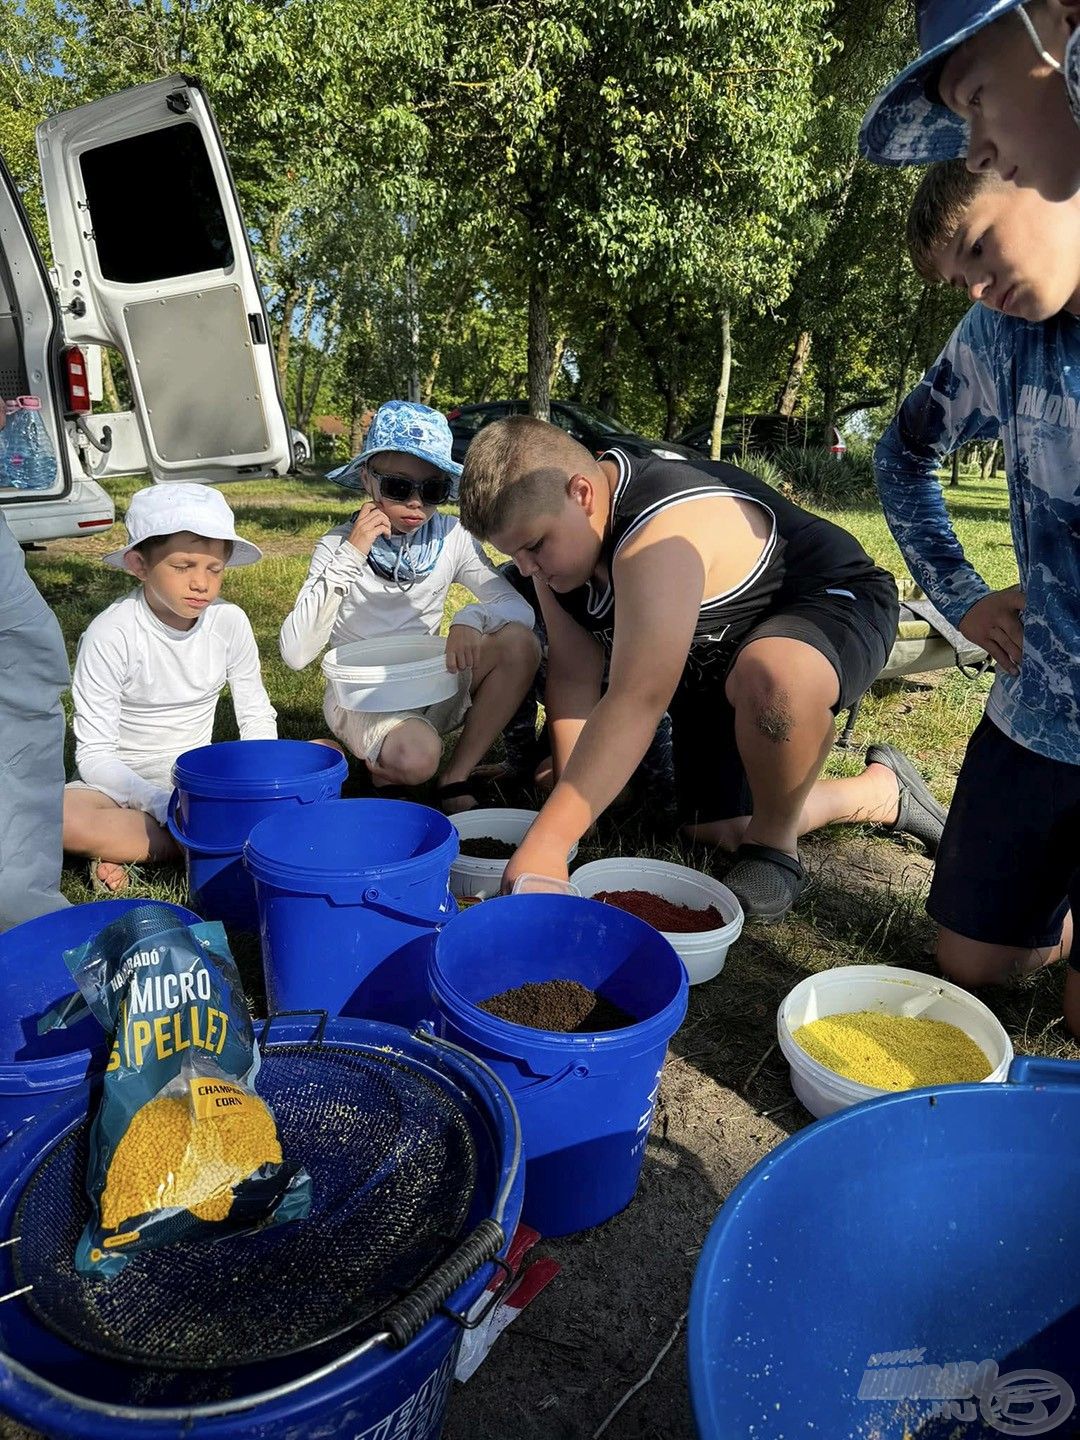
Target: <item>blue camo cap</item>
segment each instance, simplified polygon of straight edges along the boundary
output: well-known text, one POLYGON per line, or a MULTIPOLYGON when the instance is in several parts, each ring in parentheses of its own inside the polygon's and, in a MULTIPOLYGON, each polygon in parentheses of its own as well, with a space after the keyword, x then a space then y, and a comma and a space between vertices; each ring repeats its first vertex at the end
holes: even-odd
POLYGON ((966 156, 968 141, 968 124, 926 93, 927 82, 952 51, 978 31, 1019 7, 1024 0, 917 0, 917 30, 921 54, 880 93, 866 113, 859 134, 859 150, 864 157, 878 164, 896 166, 919 165, 966 156))
POLYGON ((327 477, 351 490, 362 491, 364 487, 361 471, 367 460, 379 453, 391 451, 412 455, 432 465, 456 481, 460 476, 463 468, 451 458, 452 436, 448 422, 442 412, 415 402, 391 400, 381 406, 370 424, 361 453, 345 465, 327 473, 327 477))

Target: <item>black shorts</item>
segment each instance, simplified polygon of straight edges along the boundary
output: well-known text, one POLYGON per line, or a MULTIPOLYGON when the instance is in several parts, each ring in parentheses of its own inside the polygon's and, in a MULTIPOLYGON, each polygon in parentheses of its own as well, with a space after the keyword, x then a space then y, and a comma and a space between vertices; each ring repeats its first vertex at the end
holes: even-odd
POLYGON ((1009 739, 985 715, 969 741, 937 857, 927 904, 928 913, 940 925, 970 939, 986 943, 1035 949, 1050 948, 1059 941, 1066 912, 1080 906, 1080 767, 1046 758, 1009 739))
POLYGON ((895 641, 899 607, 895 582, 888 576, 847 587, 841 586, 792 600, 768 615, 740 640, 725 668, 706 686, 681 682, 669 709, 672 718, 677 807, 681 823, 704 823, 751 814, 752 802, 743 766, 735 743, 734 712, 724 693, 724 683, 740 652, 762 637, 796 639, 819 651, 831 664, 839 680, 839 696, 832 710, 839 714, 859 700, 880 673, 895 641))

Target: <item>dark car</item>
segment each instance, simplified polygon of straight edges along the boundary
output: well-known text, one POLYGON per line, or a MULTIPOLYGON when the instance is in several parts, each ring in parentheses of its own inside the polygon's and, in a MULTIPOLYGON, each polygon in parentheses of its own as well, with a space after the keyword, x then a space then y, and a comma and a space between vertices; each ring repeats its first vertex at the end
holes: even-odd
MULTIPOLYGON (((721 459, 736 460, 745 453, 769 456, 788 446, 826 449, 839 460, 846 454, 846 442, 837 427, 825 427, 822 423, 794 417, 788 418, 775 414, 741 414, 726 417, 722 433, 721 459)), ((692 427, 681 434, 676 442, 708 457, 711 449, 712 421, 692 427)))
MULTIPOLYGON (((695 460, 700 458, 700 452, 682 443, 654 440, 628 430, 617 420, 601 411, 573 402, 553 400, 550 407, 551 421, 562 428, 598 456, 614 445, 637 457, 655 456, 672 460, 695 460)), ((528 413, 528 404, 524 399, 453 407, 446 412, 453 438, 452 447, 453 459, 461 464, 472 439, 479 430, 493 421, 507 416, 528 413)))

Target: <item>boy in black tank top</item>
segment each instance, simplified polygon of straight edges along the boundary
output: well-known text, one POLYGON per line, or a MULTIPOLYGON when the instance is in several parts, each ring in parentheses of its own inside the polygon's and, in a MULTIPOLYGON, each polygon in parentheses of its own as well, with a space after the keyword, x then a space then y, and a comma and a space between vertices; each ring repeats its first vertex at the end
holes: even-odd
POLYGON ((809 830, 838 821, 876 822, 935 848, 946 816, 908 760, 889 746, 871 746, 861 776, 822 782, 818 777, 834 737, 834 716, 857 700, 881 670, 895 637, 898 603, 893 576, 875 566, 849 532, 802 510, 744 472, 727 465, 633 459, 617 449, 596 458, 559 429, 525 416, 487 426, 469 446, 460 491, 462 525, 506 551, 535 585, 549 636, 547 707, 558 784, 504 874, 507 889, 520 872, 566 878, 565 855, 624 785, 644 752, 665 709, 672 717, 678 807, 687 834, 736 853, 727 881, 749 914, 770 922, 786 914, 806 883, 796 841, 809 830), (608 689, 601 695, 605 650, 610 657, 608 689))

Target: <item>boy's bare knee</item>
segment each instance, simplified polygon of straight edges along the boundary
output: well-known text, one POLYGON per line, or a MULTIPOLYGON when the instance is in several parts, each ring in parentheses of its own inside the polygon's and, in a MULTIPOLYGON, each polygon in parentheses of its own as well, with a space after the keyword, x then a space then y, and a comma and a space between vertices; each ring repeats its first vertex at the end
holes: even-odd
POLYGON ((495 663, 504 667, 512 667, 532 678, 540 664, 541 654, 539 641, 534 631, 517 622, 509 622, 489 638, 495 652, 495 663))
POLYGON ((744 652, 737 660, 728 679, 725 689, 727 699, 737 713, 749 714, 757 728, 764 737, 778 744, 789 741, 795 723, 791 697, 785 682, 772 665, 760 661, 748 652, 744 652))
POLYGON ((1034 953, 1021 948, 991 944, 974 940, 942 928, 938 935, 936 954, 937 963, 943 974, 955 983, 968 987, 1003 984, 1030 968, 1034 953))
POLYGON ((441 741, 432 728, 421 720, 407 720, 392 730, 383 743, 376 766, 392 783, 409 786, 423 784, 435 774, 441 760, 441 741))

